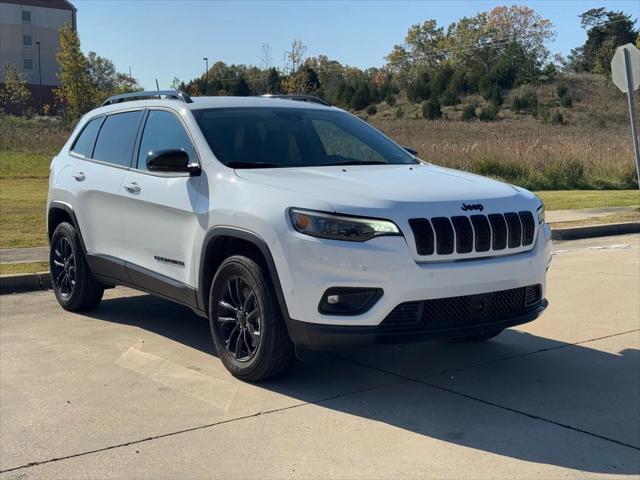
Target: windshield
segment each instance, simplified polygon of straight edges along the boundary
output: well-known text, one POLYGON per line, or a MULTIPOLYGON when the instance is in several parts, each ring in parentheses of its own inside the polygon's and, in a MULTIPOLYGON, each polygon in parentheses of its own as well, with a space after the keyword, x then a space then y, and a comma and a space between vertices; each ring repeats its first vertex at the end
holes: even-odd
POLYGON ((395 164, 416 164, 414 157, 364 122, 344 112, 317 109, 271 108, 256 108, 221 108, 194 110, 193 114, 213 152, 220 161, 232 168, 266 168, 347 165, 395 164))

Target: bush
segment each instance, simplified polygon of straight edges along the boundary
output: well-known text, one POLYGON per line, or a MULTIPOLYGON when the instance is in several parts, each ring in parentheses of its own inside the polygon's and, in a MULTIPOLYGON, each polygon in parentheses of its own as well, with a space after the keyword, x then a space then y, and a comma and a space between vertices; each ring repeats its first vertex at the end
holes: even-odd
POLYGON ((522 96, 515 95, 512 100, 511 105, 511 109, 516 113, 520 113, 525 112, 535 114, 538 112, 538 100, 537 96, 535 92, 531 90, 526 90, 522 96))
POLYGON ((559 98, 561 98, 566 95, 568 94, 568 88, 567 86, 563 84, 559 84, 556 88, 556 93, 559 98))
POLYGON ((560 98, 560 103, 562 107, 568 108, 572 107, 573 103, 573 99, 572 99, 571 95, 567 94, 561 97, 560 98))
POLYGON ((573 103, 573 99, 569 93, 567 86, 563 84, 559 84, 556 89, 556 93, 560 101, 560 105, 566 108, 572 107, 573 103))
POLYGON ((462 111, 461 120, 466 121, 470 121, 476 119, 476 109, 474 105, 469 104, 464 107, 462 111))
POLYGON ((438 119, 442 117, 442 113, 440 104, 437 99, 432 99, 422 104, 422 115, 424 119, 434 120, 438 119))
POLYGON ((555 111, 548 112, 545 118, 545 123, 552 125, 560 125, 565 123, 565 120, 563 114, 558 110, 553 110, 555 111))
POLYGON ((377 109, 376 105, 369 105, 366 110, 366 113, 369 115, 374 115, 377 113, 377 109))
POLYGON ((483 108, 482 108, 478 117, 482 121, 494 121, 498 119, 498 114, 500 110, 500 107, 494 104, 491 104, 483 108))
POLYGON ((396 109, 395 116, 398 120, 399 119, 404 117, 404 111, 402 107, 402 105, 398 105, 396 109))

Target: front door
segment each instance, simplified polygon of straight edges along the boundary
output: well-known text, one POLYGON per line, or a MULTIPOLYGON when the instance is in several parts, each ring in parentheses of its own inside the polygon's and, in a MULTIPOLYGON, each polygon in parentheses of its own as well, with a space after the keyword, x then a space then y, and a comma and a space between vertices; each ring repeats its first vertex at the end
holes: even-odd
POLYGON ((165 173, 149 172, 145 164, 149 152, 170 149, 182 149, 188 153, 192 162, 197 162, 197 155, 184 124, 174 112, 167 110, 153 109, 148 111, 140 141, 140 145, 132 169, 127 172, 122 185, 123 195, 122 221, 125 234, 125 257, 128 275, 132 282, 151 291, 172 297, 181 296, 187 290, 195 289, 193 257, 194 240, 198 225, 195 209, 201 177, 182 173, 165 173))

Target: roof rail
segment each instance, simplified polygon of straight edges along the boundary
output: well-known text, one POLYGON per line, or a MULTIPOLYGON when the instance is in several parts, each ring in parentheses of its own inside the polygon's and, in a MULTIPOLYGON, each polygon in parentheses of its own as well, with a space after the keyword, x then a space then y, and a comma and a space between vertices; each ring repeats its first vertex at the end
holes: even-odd
POLYGON ((110 105, 127 101, 149 98, 159 98, 164 97, 168 99, 172 99, 179 100, 186 103, 192 103, 193 101, 187 93, 175 90, 161 90, 156 91, 152 91, 134 92, 117 95, 109 97, 103 102, 102 106, 110 105))
POLYGON ((291 95, 281 94, 265 94, 259 96, 269 98, 285 99, 297 101, 301 101, 320 104, 326 106, 332 106, 324 100, 314 96, 309 95, 295 94, 291 95))

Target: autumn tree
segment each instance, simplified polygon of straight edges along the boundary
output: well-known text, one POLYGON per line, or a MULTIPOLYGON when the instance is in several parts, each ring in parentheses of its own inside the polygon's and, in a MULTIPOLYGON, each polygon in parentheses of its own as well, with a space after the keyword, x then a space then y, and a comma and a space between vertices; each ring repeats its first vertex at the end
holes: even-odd
POLYGON ((21 115, 28 113, 32 98, 31 94, 26 85, 26 81, 23 73, 18 70, 13 64, 7 63, 5 66, 5 74, 4 85, 0 90, 0 103, 7 112, 14 113, 21 115))
POLYGON ((60 87, 54 91, 58 102, 64 107, 65 115, 69 118, 76 119, 96 105, 96 91, 91 76, 87 60, 81 51, 80 44, 77 34, 70 24, 64 24, 59 31, 59 41, 60 45, 57 57, 59 67, 58 76, 60 87))

